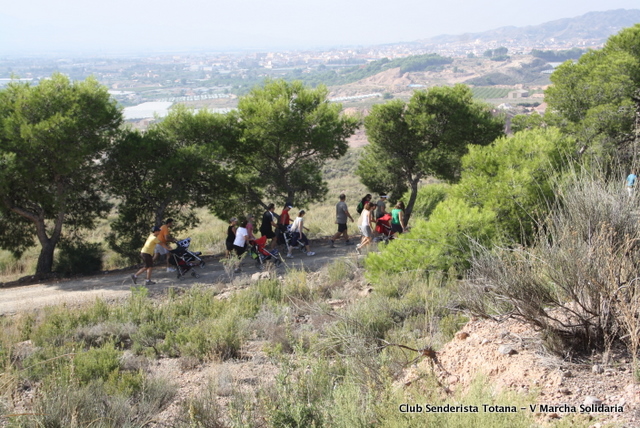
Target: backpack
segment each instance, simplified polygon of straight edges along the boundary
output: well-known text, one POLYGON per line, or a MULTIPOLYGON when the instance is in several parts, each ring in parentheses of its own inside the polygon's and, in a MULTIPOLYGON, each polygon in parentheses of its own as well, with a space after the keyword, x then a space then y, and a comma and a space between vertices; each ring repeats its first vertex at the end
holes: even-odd
POLYGON ((356 211, 359 213, 357 214, 361 214, 364 208, 364 205, 362 201, 358 204, 358 205, 356 209, 356 211))

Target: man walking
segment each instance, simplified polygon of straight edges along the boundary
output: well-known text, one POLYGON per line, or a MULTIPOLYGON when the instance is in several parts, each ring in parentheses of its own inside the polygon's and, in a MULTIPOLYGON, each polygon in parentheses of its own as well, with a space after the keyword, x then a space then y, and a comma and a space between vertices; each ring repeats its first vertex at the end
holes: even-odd
POLYGON ((153 285, 156 283, 150 280, 153 267, 153 256, 156 245, 160 245, 168 251, 172 249, 168 245, 160 241, 158 237, 161 231, 161 227, 154 226, 151 234, 147 239, 141 251, 140 255, 144 264, 144 266, 137 272, 131 275, 134 284, 137 284, 137 276, 146 271, 146 278, 145 285, 153 285))
POLYGON ((383 194, 381 194, 377 203, 376 202, 375 219, 376 220, 383 216, 386 212, 386 207, 387 195, 383 194))
MULTIPOLYGON (((160 232, 158 238, 161 243, 167 244, 170 242, 175 243, 176 241, 171 234, 170 229, 174 226, 174 221, 171 217, 165 221, 165 224, 160 227, 160 232)), ((170 266, 169 259, 170 256, 167 250, 162 246, 156 245, 153 258, 154 262, 160 256, 164 255, 165 257, 167 272, 174 272, 177 270, 170 266)))
POLYGON ((342 234, 346 241, 346 245, 351 245, 348 234, 347 219, 349 219, 353 222, 354 220, 350 214, 346 202, 346 196, 344 193, 339 195, 339 201, 336 205, 336 223, 338 227, 337 233, 330 239, 331 244, 331 248, 335 248, 335 240, 339 238, 342 234))

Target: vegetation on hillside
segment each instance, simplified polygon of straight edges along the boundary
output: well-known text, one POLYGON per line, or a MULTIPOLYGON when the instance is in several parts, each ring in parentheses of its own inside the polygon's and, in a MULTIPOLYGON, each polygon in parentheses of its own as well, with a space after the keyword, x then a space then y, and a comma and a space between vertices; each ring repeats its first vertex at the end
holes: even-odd
POLYGON ((433 71, 452 63, 454 59, 434 54, 425 54, 390 60, 385 58, 367 63, 369 64, 356 66, 340 70, 321 70, 295 76, 296 79, 301 79, 304 83, 314 86, 321 84, 331 86, 343 85, 367 78, 389 69, 400 68, 400 73, 426 71, 433 71))
POLYGON ((516 84, 534 84, 542 82, 547 79, 546 75, 541 74, 541 72, 552 68, 547 62, 541 59, 535 59, 529 63, 523 64, 519 67, 511 68, 504 72, 493 72, 477 77, 465 81, 466 84, 477 86, 490 86, 505 85, 512 86, 516 84))

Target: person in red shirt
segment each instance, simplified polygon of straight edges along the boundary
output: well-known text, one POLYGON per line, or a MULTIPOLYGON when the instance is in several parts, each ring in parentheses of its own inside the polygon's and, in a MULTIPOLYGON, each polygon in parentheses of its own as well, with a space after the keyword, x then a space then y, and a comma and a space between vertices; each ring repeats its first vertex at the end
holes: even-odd
POLYGON ((279 221, 280 229, 285 229, 286 231, 286 226, 288 226, 291 222, 289 212, 292 207, 290 204, 286 204, 280 216, 279 221))
POLYGON ((278 220, 278 226, 276 232, 276 239, 275 239, 278 244, 284 244, 284 240, 282 236, 283 233, 286 232, 287 228, 291 222, 289 211, 293 208, 291 204, 287 203, 284 207, 282 212, 278 220))

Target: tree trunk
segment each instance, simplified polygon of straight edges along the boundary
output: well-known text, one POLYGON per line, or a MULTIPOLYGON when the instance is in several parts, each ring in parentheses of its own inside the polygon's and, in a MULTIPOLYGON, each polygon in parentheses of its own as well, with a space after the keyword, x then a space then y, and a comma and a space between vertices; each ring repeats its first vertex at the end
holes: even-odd
POLYGON ((42 217, 35 221, 37 234, 38 239, 41 245, 41 250, 38 259, 35 276, 39 278, 45 277, 52 272, 54 257, 54 252, 61 235, 62 219, 64 215, 60 214, 56 223, 51 237, 47 236, 45 221, 42 217))
POLYGON ((416 178, 410 181, 411 192, 409 200, 405 208, 404 217, 405 222, 405 226, 407 226, 412 213, 413 208, 417 199, 418 188, 419 178, 416 178))
POLYGON ((54 257, 54 251, 61 237, 65 214, 63 210, 59 211, 54 223, 54 227, 50 237, 47 236, 47 232, 44 215, 40 215, 35 222, 37 235, 39 241, 41 245, 41 250, 36 269, 36 278, 45 277, 52 272, 54 257))
POLYGON ((35 276, 38 278, 42 278, 48 276, 51 272, 53 267, 54 257, 54 252, 57 242, 54 242, 49 238, 46 243, 41 243, 41 250, 38 258, 35 276))
POLYGON ((156 207, 154 214, 154 225, 150 225, 149 227, 156 226, 160 227, 163 223, 165 213, 168 203, 162 203, 156 207))
POLYGON ((29 220, 35 225, 37 238, 41 245, 41 251, 38 260, 35 274, 36 278, 45 277, 52 272, 54 257, 54 250, 61 237, 63 223, 65 218, 65 214, 63 210, 59 211, 55 220, 54 227, 50 238, 47 234, 47 228, 45 222, 45 217, 43 212, 40 208, 35 212, 25 210, 7 203, 11 210, 17 214, 29 220))

